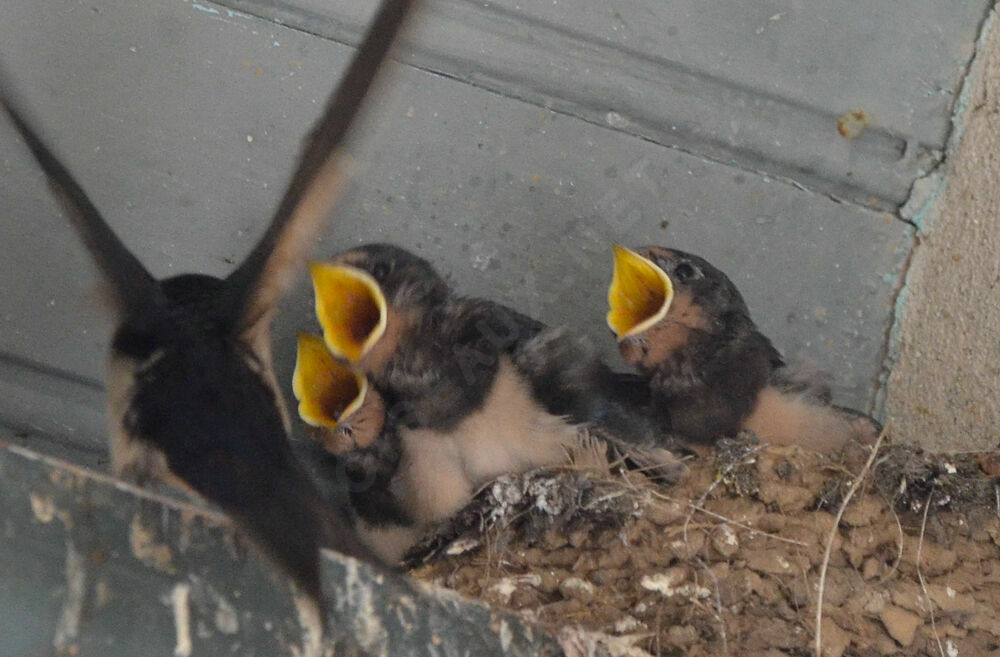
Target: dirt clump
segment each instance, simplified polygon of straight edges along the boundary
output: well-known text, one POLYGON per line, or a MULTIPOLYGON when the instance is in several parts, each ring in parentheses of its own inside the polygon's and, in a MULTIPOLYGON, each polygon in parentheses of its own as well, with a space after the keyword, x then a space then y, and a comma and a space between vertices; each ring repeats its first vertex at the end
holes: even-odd
POLYGON ((836 459, 791 447, 763 446, 746 436, 722 443, 716 454, 690 461, 688 477, 671 488, 659 486, 635 471, 552 469, 499 478, 410 554, 411 574, 509 610, 558 634, 574 627, 619 637, 632 654, 791 657, 815 656, 817 601, 822 580, 822 656, 827 657, 878 657, 890 655, 983 656, 1000 652, 1000 488, 991 455, 928 454, 909 447, 883 445, 869 462, 870 447, 850 446, 836 459), (846 506, 842 503, 860 474, 860 483, 846 506), (832 525, 844 506, 837 529, 832 525))

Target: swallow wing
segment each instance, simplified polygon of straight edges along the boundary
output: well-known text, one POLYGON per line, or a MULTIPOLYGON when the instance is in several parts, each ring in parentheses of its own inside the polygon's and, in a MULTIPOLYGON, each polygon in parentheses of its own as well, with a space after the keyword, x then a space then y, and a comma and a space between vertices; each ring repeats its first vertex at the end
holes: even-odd
POLYGON ((379 9, 365 38, 336 89, 329 99, 324 112, 305 141, 299 163, 267 230, 250 254, 226 280, 229 288, 226 301, 234 317, 240 317, 237 333, 250 328, 266 316, 289 285, 312 240, 323 224, 345 183, 349 170, 347 158, 340 151, 340 147, 413 0, 386 0, 379 9))
POLYGON ((5 76, 0 76, 0 104, 8 115, 46 175, 50 186, 61 203, 111 288, 112 296, 120 311, 126 314, 139 315, 159 298, 159 284, 115 234, 79 184, 33 129, 17 106, 12 89, 5 76))

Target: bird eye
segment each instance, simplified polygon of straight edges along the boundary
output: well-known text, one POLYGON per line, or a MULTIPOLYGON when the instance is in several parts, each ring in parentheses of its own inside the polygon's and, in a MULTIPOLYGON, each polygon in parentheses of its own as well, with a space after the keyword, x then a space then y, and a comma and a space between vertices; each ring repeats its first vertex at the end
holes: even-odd
POLYGON ((374 266, 372 272, 373 277, 378 281, 383 281, 388 276, 391 271, 391 264, 384 262, 377 262, 374 266))
POLYGON ((682 262, 675 267, 673 272, 677 282, 684 283, 698 276, 699 272, 694 266, 686 262, 682 262))

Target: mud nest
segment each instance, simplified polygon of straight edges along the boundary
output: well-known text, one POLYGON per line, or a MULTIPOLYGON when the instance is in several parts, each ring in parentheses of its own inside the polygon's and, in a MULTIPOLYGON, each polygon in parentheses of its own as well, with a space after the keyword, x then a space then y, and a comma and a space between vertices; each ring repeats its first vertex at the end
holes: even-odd
POLYGON ((793 448, 757 445, 750 436, 723 443, 716 454, 690 462, 690 475, 674 487, 663 487, 639 473, 618 470, 553 469, 499 478, 480 493, 472 504, 429 537, 409 557, 413 575, 506 609, 557 633, 571 627, 612 635, 619 654, 674 656, 813 656, 817 632, 817 604, 822 590, 820 637, 823 656, 923 655, 949 657, 998 655, 1000 644, 1000 467, 996 454, 927 454, 909 447, 881 444, 871 460, 871 449, 853 445, 835 459, 793 448))

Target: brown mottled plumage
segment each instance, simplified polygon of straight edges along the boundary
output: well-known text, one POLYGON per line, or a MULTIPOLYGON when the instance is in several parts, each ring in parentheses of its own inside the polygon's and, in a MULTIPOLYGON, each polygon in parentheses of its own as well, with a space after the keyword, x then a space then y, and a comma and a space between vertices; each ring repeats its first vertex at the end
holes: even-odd
POLYGON ((663 425, 681 438, 706 444, 749 428, 763 441, 784 444, 798 444, 825 452, 836 450, 849 440, 873 441, 880 429, 875 421, 856 411, 831 405, 829 388, 824 382, 786 367, 782 356, 757 328, 739 291, 726 275, 699 256, 651 245, 635 251, 665 272, 673 285, 673 300, 664 318, 641 333, 619 339, 621 354, 648 380, 653 408, 663 425))
MULTIPOLYGON (((382 555, 395 559, 430 525, 463 507, 479 487, 499 475, 568 462, 568 455, 590 431, 611 442, 652 444, 657 431, 646 414, 646 386, 633 375, 620 375, 607 368, 588 341, 564 328, 553 329, 497 303, 456 295, 427 261, 398 247, 375 243, 332 258, 331 265, 347 265, 367 273, 376 282, 385 302, 387 320, 383 336, 353 363, 387 402, 386 432, 400 452, 390 454, 397 464, 387 485, 390 496, 372 492, 373 499, 396 501, 384 514, 374 504, 359 513, 372 527, 371 542, 382 555), (409 524, 392 521, 397 510, 405 511, 409 524)), ((670 460, 665 470, 678 465, 665 449, 658 456, 670 460)), ((370 454, 344 455, 347 460, 368 459, 370 454)), ((365 494, 361 491, 353 498, 360 502, 365 494)))

